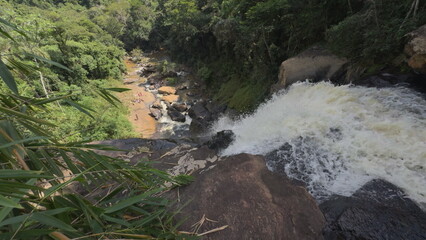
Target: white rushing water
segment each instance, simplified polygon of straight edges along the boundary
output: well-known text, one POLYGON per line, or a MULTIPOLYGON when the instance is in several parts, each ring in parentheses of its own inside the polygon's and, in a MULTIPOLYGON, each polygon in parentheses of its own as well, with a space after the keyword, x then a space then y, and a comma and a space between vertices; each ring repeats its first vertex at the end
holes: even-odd
POLYGON ((382 89, 348 86, 335 86, 326 82, 314 84, 305 82, 292 85, 288 91, 276 95, 269 101, 260 106, 253 114, 236 121, 225 118, 220 119, 213 128, 214 131, 231 130, 236 134, 236 140, 221 154, 228 155, 240 153, 265 154, 281 148, 276 154, 280 159, 268 162, 268 166, 274 170, 284 172, 290 177, 305 181, 309 190, 316 197, 326 196, 334 193, 348 196, 368 181, 375 178, 382 178, 400 187, 414 200, 420 203, 426 203, 426 102, 420 95, 406 88, 386 88, 382 89))

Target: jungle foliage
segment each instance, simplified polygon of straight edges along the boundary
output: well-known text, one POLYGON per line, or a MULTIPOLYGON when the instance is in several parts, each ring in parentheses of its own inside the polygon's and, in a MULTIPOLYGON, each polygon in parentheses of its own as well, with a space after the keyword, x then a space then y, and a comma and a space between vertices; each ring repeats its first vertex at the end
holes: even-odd
POLYGON ((337 54, 348 58, 355 64, 362 66, 391 67, 401 68, 404 64, 400 61, 403 50, 405 34, 426 23, 426 2, 417 0, 406 1, 392 0, 264 0, 259 1, 241 0, 210 0, 196 1, 160 0, 157 10, 160 14, 151 33, 152 45, 158 45, 160 41, 176 58, 196 65, 218 99, 242 111, 251 109, 262 100, 269 91, 269 86, 276 81, 278 67, 282 61, 314 45, 325 45, 337 54), (226 93, 233 92, 232 96, 226 93))
MULTIPOLYGON (((18 25, 12 23, 13 18, 20 15, 15 12, 6 20, 0 17, 0 38, 2 42, 2 50, 0 58, 0 77, 1 81, 0 102, 0 239, 181 239, 195 239, 195 236, 184 236, 178 232, 169 208, 171 202, 160 195, 176 186, 187 183, 190 179, 186 176, 173 177, 164 172, 152 168, 146 159, 132 165, 126 160, 99 155, 98 150, 115 150, 107 146, 90 144, 86 141, 72 141, 62 135, 63 126, 69 122, 71 131, 81 132, 80 126, 72 121, 69 114, 84 115, 95 119, 96 112, 86 106, 95 100, 94 104, 107 104, 118 106, 117 100, 110 92, 120 92, 126 89, 104 87, 106 80, 93 79, 94 75, 101 77, 116 77, 114 67, 120 68, 119 55, 115 56, 117 47, 98 40, 95 35, 88 41, 94 32, 88 31, 86 36, 79 36, 66 32, 75 27, 80 27, 82 23, 71 26, 73 22, 68 17, 70 28, 54 26, 52 29, 63 34, 41 35, 48 32, 25 28, 26 20, 37 26, 38 21, 33 21, 29 10, 18 25), (76 56, 84 57, 85 53, 82 49, 95 53, 97 47, 101 48, 100 54, 109 54, 109 58, 98 56, 98 58, 80 62, 76 56), (44 56, 54 57, 44 47, 62 52, 57 58, 60 62, 52 61, 44 56), (81 88, 77 91, 64 91, 64 86, 73 86, 81 88), (66 117, 57 120, 58 109, 63 110, 66 117), (99 61, 113 61, 107 70, 99 61), (78 51, 68 46, 77 46, 78 51), (41 86, 35 86, 38 80, 41 86), (76 57, 72 61, 69 56, 76 57), (63 40, 62 46, 58 39, 63 40)), ((61 24, 61 15, 55 15, 57 21, 45 24, 61 24)), ((96 31, 96 26, 83 20, 96 31)), ((78 29, 83 33, 88 30, 83 27, 78 29)), ((28 8, 12 8, 24 11, 28 8)), ((68 6, 74 11, 76 6, 68 6)), ((113 39, 105 35, 108 40, 113 39)), ((100 121, 98 125, 105 124, 100 121)))
MULTIPOLYGON (((258 1, 244 0, 157 0, 76 0, 70 1, 52 0, 48 1, 22 0, 9 2, 18 2, 52 11, 52 5, 61 15, 84 16, 73 22, 88 29, 76 36, 72 35, 79 30, 70 26, 64 33, 55 32, 56 39, 65 37, 70 39, 54 48, 48 49, 56 61, 75 66, 74 76, 63 75, 66 81, 71 81, 77 77, 105 78, 108 74, 114 75, 121 71, 112 63, 106 64, 102 62, 103 69, 99 69, 90 57, 103 55, 96 50, 101 48, 97 43, 77 44, 96 35, 96 41, 108 45, 123 47, 128 51, 138 47, 144 49, 167 49, 176 60, 192 65, 208 85, 215 98, 241 111, 253 109, 269 92, 270 86, 275 82, 279 65, 284 60, 314 45, 324 45, 339 55, 346 57, 361 67, 379 69, 385 67, 402 68, 403 64, 401 55, 406 33, 426 23, 426 3, 418 0, 403 1, 395 0, 262 0, 258 1), (63 57, 68 63, 54 57, 56 52, 68 49, 76 53, 63 57), (232 92, 227 86, 239 86, 234 95, 229 96, 221 91, 232 92), (80 59, 81 65, 75 63, 75 59, 80 59)), ((112 55, 119 53, 115 49, 110 49, 112 55)), ((62 31, 59 25, 54 31, 62 31)))
MULTIPOLYGON (((59 126, 51 132, 65 141, 98 140, 129 137, 133 136, 131 125, 127 119, 127 110, 120 105, 114 106, 105 102, 99 94, 99 88, 114 88, 122 78, 125 68, 122 60, 125 53, 122 47, 123 43, 101 27, 95 20, 96 14, 85 7, 77 4, 66 4, 52 5, 45 1, 21 1, 27 4, 17 4, 12 1, 0 1, 0 8, 1 18, 18 27, 25 36, 14 31, 9 31, 10 37, 0 38, 0 47, 3 61, 9 64, 11 70, 16 70, 20 66, 15 63, 20 63, 27 68, 24 74, 13 72, 22 95, 26 97, 41 97, 52 98, 62 95, 68 94, 76 104, 81 105, 90 115, 78 114, 78 110, 65 101, 49 105, 50 110, 45 113, 40 113, 40 117, 48 119, 59 126), (66 67, 66 69, 54 67, 50 62, 41 61, 36 56, 51 60, 66 67)), ((0 92, 4 93, 8 91, 2 84, 0 92)), ((10 26, 3 26, 4 31, 11 30, 10 26)))

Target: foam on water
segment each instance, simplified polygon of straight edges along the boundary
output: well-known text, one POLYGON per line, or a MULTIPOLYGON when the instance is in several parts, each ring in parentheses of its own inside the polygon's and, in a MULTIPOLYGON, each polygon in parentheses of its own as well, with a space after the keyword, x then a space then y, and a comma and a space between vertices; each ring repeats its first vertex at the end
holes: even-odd
POLYGON ((347 86, 335 86, 326 82, 315 83, 297 83, 285 92, 276 95, 269 101, 259 107, 256 112, 237 121, 233 121, 227 118, 220 119, 214 126, 214 131, 231 130, 236 134, 236 140, 221 154, 230 155, 244 152, 255 154, 266 154, 278 149, 277 156, 283 156, 285 164, 280 164, 280 160, 268 164, 272 170, 283 171, 289 176, 306 182, 309 190, 316 196, 333 194, 350 195, 365 183, 374 178, 382 178, 402 188, 414 200, 420 203, 426 203, 426 102, 422 96, 406 88, 386 88, 382 89, 347 86))

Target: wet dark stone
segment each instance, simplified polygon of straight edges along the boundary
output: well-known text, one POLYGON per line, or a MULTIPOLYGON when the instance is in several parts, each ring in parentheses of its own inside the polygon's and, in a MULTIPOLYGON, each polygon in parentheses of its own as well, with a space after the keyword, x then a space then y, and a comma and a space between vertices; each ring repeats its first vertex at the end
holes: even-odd
POLYGON ((205 106, 205 102, 201 101, 196 103, 188 110, 188 114, 192 119, 192 121, 190 125, 190 130, 191 134, 196 135, 207 131, 211 124, 214 119, 212 114, 205 106))
POLYGON ((172 105, 172 109, 173 107, 176 111, 183 112, 187 110, 187 105, 182 103, 173 103, 172 105))
POLYGON ((208 101, 210 102, 206 103, 205 107, 212 115, 216 116, 220 114, 225 112, 227 108, 227 106, 223 104, 220 104, 212 101, 208 101))
POLYGON ((369 182, 356 192, 350 197, 338 196, 334 196, 320 205, 320 208, 325 216, 327 223, 323 231, 324 238, 328 240, 352 239, 373 240, 394 240, 406 239, 415 240, 426 239, 426 213, 421 210, 413 201, 407 198, 402 190, 390 183, 383 180, 376 179, 369 182))
POLYGON ((204 105, 204 102, 200 101, 201 102, 198 102, 191 107, 188 112, 189 116, 193 119, 203 120, 207 120, 208 121, 212 119, 212 115, 211 114, 206 108, 204 105))
POLYGON ((210 123, 204 120, 194 119, 192 119, 189 129, 191 134, 193 135, 197 135, 205 132, 209 129, 210 123))
POLYGON ((289 163, 292 160, 291 155, 293 151, 293 147, 288 143, 286 142, 279 148, 266 154, 265 159, 267 164, 274 167, 274 171, 281 174, 285 175, 284 168, 285 170, 285 165, 289 163))
POLYGON ((356 85, 359 85, 369 87, 383 88, 388 87, 402 86, 407 87, 419 92, 426 93, 426 75, 424 74, 408 73, 410 74, 393 74, 384 72, 379 74, 366 77, 355 82, 356 85))
POLYGON ((217 151, 219 151, 227 148, 235 139, 235 134, 230 130, 225 130, 217 133, 213 136, 211 140, 207 142, 207 146, 211 149, 217 151))
POLYGON ((185 122, 186 121, 186 117, 181 113, 172 108, 169 108, 167 112, 170 117, 173 121, 181 122, 185 122))

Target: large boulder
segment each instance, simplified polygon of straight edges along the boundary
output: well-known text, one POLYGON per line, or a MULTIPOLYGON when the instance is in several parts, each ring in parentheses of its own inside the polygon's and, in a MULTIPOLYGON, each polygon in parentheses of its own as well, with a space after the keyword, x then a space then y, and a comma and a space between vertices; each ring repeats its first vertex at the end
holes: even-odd
POLYGON ((324 48, 318 47, 313 47, 296 56, 286 60, 281 64, 278 79, 279 79, 278 83, 273 86, 272 91, 274 92, 284 88, 298 81, 302 81, 309 79, 316 81, 324 80, 328 79, 332 80, 341 77, 344 65, 348 62, 348 60, 334 55, 324 48))
POLYGON ((405 196, 404 192, 395 186, 383 180, 374 180, 369 182, 351 196, 352 197, 335 196, 320 205, 320 207, 326 218, 327 224, 324 230, 324 239, 331 240, 347 239, 380 240, 406 239, 415 240, 426 239, 426 213, 421 210, 416 204, 405 196))
POLYGON ((213 230, 210 234, 206 234, 203 239, 225 239, 229 240, 252 239, 286 239, 290 240, 297 239, 322 239, 322 229, 325 222, 324 217, 313 199, 304 188, 292 185, 287 178, 271 172, 266 168, 263 157, 245 154, 224 158, 208 170, 201 171, 196 174, 196 181, 191 184, 172 193, 172 198, 179 196, 179 202, 177 208, 183 207, 177 218, 186 220, 179 230, 191 232, 195 231, 200 234, 213 230))
POLYGON ((405 48, 405 52, 408 56, 408 65, 415 70, 421 73, 426 74, 426 25, 423 25, 423 26, 416 30, 408 34, 408 35, 410 39, 408 43, 406 44, 405 48))

